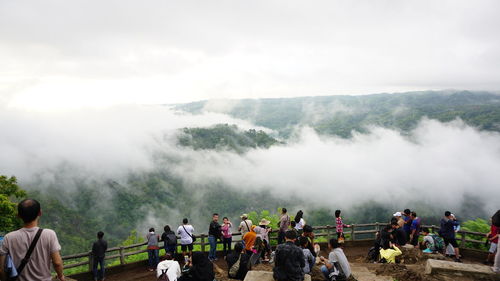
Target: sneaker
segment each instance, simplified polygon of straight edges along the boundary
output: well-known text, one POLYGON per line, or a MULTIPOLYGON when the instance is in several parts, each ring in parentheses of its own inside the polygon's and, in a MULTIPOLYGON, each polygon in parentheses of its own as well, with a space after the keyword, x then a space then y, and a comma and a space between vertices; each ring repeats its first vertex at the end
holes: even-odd
POLYGON ((460 258, 455 258, 454 261, 459 263, 463 263, 462 262, 460 258))

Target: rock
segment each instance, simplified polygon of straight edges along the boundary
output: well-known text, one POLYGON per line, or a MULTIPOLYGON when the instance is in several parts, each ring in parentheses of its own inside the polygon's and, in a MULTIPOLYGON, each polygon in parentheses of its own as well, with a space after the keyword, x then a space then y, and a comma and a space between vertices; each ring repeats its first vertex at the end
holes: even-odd
MULTIPOLYGON (((244 280, 245 281, 274 281, 273 274, 272 272, 264 271, 249 271, 246 276, 244 280)), ((310 276, 306 274, 304 280, 305 281, 311 281, 311 276, 310 276)))
POLYGON ((489 266, 474 264, 459 263, 455 262, 445 261, 440 260, 429 259, 426 264, 425 273, 433 275, 438 274, 448 275, 465 276, 476 278, 485 277, 499 277, 493 272, 489 266))
POLYGON ((411 245, 406 245, 400 248, 401 252, 402 250, 402 255, 399 257, 400 263, 405 264, 414 264, 418 262, 418 261, 422 259, 423 253, 417 248, 415 248, 411 245))

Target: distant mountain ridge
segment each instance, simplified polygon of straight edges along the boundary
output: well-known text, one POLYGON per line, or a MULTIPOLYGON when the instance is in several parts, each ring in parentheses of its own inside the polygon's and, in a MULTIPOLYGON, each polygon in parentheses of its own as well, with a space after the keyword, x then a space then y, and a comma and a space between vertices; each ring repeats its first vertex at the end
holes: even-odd
POLYGON ((350 137, 353 131, 366 132, 366 128, 373 125, 396 129, 406 132, 414 128, 423 117, 446 122, 459 118, 468 124, 481 130, 500 131, 500 95, 496 93, 480 91, 449 91, 425 91, 394 94, 378 94, 355 96, 326 96, 287 98, 202 101, 178 105, 174 108, 196 114, 206 111, 225 113, 234 117, 250 121, 259 126, 267 127, 278 131, 282 137, 288 137, 296 126, 310 126, 322 134, 337 135, 343 137, 350 137))

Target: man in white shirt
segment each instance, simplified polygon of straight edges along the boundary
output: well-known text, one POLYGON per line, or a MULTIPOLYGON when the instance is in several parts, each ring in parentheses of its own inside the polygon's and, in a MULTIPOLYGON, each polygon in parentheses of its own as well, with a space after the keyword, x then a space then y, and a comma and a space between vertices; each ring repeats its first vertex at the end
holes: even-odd
POLYGON ((184 217, 183 221, 183 225, 179 226, 177 232, 181 237, 180 241, 181 245, 181 249, 185 257, 187 250, 189 250, 189 254, 191 257, 193 248, 194 227, 192 225, 188 224, 188 219, 184 217))
POLYGON ((172 255, 168 252, 165 256, 165 260, 161 262, 157 265, 157 278, 158 278, 164 273, 168 276, 168 280, 172 281, 176 281, 181 275, 181 271, 179 263, 173 259, 172 255))
POLYGON ((248 219, 248 215, 246 214, 244 214, 240 216, 240 217, 242 221, 239 226, 238 231, 240 231, 242 236, 243 236, 248 232, 251 230, 252 225, 252 221, 248 219))

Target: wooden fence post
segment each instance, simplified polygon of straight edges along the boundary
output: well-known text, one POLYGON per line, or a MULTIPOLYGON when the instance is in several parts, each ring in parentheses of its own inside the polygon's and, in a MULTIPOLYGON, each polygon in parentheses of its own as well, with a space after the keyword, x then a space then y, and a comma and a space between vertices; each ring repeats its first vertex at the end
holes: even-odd
POLYGON ((354 241, 355 239, 355 234, 354 232, 355 226, 353 223, 351 226, 351 241, 354 241))
POLYGON ((92 272, 93 270, 93 255, 91 251, 88 254, 88 259, 89 263, 88 264, 89 272, 92 272))
POLYGON ((330 225, 328 225, 326 226, 327 230, 327 240, 328 242, 331 236, 330 231, 330 225))
POLYGON ((466 234, 467 233, 463 232, 461 234, 461 243, 460 247, 462 248, 465 248, 466 244, 466 234))
POLYGON ((204 234, 202 234, 200 235, 201 239, 201 243, 200 241, 201 247, 201 252, 205 253, 203 252, 205 252, 205 239, 204 234))
POLYGON ((123 265, 125 264, 124 247, 122 245, 119 250, 120 258, 120 264, 123 265))

